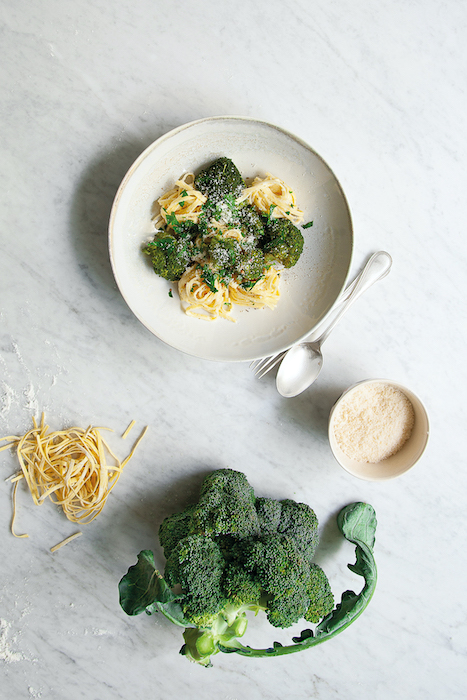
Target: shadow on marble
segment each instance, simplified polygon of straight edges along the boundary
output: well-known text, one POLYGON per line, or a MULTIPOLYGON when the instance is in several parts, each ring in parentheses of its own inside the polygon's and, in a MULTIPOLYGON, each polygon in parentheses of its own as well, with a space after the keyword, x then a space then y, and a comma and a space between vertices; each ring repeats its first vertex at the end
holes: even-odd
POLYGON ((72 240, 79 266, 91 287, 98 287, 102 285, 115 287, 108 250, 108 226, 111 209, 118 188, 128 169, 143 150, 161 134, 156 132, 153 137, 127 142, 109 149, 107 153, 94 160, 83 173, 74 195, 69 217, 72 240))
POLYGON ((331 385, 320 387, 319 384, 315 384, 297 397, 290 399, 283 399, 279 405, 279 409, 283 417, 289 421, 297 425, 306 432, 310 433, 322 440, 327 440, 329 415, 332 407, 343 391, 345 387, 331 385))
POLYGON ((101 551, 106 551, 106 558, 117 562, 121 556, 121 552, 127 550, 135 552, 135 556, 140 549, 146 547, 153 549, 159 566, 164 566, 164 559, 158 539, 159 526, 166 517, 174 513, 180 512, 188 505, 197 501, 203 480, 212 469, 204 465, 193 468, 193 473, 178 478, 166 486, 144 487, 144 491, 135 491, 133 498, 129 497, 125 501, 125 507, 119 510, 118 518, 110 518, 105 521, 101 521, 99 529, 95 536, 95 543, 101 551))

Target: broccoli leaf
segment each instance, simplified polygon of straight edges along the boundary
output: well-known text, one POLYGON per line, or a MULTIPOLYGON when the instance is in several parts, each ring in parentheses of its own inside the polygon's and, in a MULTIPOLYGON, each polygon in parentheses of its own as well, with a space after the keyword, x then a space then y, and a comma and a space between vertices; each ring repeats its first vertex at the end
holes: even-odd
POLYGON ((139 553, 137 564, 129 568, 128 572, 124 575, 119 584, 120 604, 124 611, 129 615, 137 615, 145 611, 150 614, 154 612, 162 612, 170 621, 183 627, 189 627, 193 625, 185 618, 179 601, 183 599, 183 595, 177 595, 173 593, 155 566, 153 551, 144 550, 139 553))

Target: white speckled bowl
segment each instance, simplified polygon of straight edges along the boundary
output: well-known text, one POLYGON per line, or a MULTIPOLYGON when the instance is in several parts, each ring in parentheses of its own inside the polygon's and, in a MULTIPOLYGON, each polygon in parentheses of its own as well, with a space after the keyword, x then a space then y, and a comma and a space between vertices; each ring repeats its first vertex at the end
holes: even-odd
POLYGON ((121 184, 114 201, 109 224, 109 245, 112 268, 121 293, 136 317, 157 337, 174 348, 203 359, 223 361, 246 361, 268 356, 287 349, 305 337, 328 316, 345 285, 350 268, 353 245, 353 234, 350 213, 342 188, 330 168, 310 146, 283 129, 259 120, 229 116, 207 118, 178 127, 151 144, 133 164, 121 184), (281 298, 275 310, 234 309, 235 323, 220 319, 211 323, 187 316, 181 309, 176 285, 156 276, 142 251, 142 245, 155 234, 151 213, 154 202, 185 172, 196 172, 220 156, 230 156, 245 178, 272 172, 296 191, 298 205, 304 212, 306 222, 313 220, 313 227, 304 230, 305 249, 296 267, 284 272, 281 282, 281 298))
POLYGON ((396 382, 385 379, 369 379, 355 384, 345 391, 334 405, 330 412, 328 432, 331 449, 338 463, 348 472, 354 476, 365 480, 376 481, 391 479, 401 475, 413 467, 421 457, 426 447, 429 434, 429 425, 427 413, 420 399, 410 390, 396 382), (410 438, 397 453, 388 458, 377 463, 358 462, 347 457, 341 449, 335 437, 334 428, 334 420, 338 406, 344 398, 348 398, 349 394, 364 384, 381 383, 390 385, 405 394, 412 404, 415 415, 415 422, 410 438))

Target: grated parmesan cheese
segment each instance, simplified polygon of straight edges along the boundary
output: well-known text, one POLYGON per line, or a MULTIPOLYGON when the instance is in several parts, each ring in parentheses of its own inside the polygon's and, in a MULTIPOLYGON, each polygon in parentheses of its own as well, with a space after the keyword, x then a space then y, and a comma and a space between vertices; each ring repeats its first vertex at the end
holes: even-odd
POLYGON ((380 382, 360 385, 343 398, 336 410, 334 418, 334 432, 337 443, 347 457, 359 462, 376 463, 386 459, 400 450, 410 436, 414 425, 414 412, 412 404, 404 393, 391 385, 380 382))

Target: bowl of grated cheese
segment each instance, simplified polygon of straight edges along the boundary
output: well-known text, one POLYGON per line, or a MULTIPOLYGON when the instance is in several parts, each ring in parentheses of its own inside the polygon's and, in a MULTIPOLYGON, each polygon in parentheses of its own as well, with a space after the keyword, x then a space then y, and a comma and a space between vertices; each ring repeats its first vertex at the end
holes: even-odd
POLYGON ((372 481, 392 479, 408 471, 418 462, 426 447, 429 434, 429 423, 426 410, 420 399, 411 391, 396 382, 385 379, 368 379, 360 382, 352 386, 344 392, 332 408, 329 419, 329 439, 332 452, 339 464, 349 473, 359 478, 372 481))

